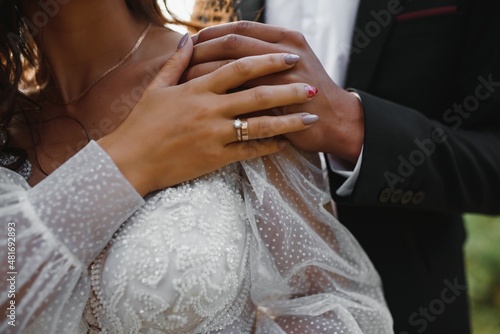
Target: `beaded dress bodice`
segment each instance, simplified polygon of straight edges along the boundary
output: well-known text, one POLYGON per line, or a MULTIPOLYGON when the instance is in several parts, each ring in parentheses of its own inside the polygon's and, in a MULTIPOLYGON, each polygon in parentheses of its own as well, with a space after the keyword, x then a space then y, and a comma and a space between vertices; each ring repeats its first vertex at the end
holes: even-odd
MULTIPOLYGON (((15 261, 0 263, 2 272, 15 271, 16 287, 23 294, 15 294, 16 327, 11 326, 7 316, 0 323, 1 333, 93 334, 98 333, 207 333, 211 334, 252 333, 294 334, 315 333, 385 334, 392 332, 392 320, 384 300, 379 276, 363 250, 349 232, 330 213, 329 191, 316 156, 288 148, 277 154, 232 165, 195 180, 154 193, 143 199, 127 181, 107 154, 94 141, 32 189, 21 175, 0 167, 0 216, 3 222, 0 232, 0 256, 7 259, 12 248, 15 252, 15 261)), ((3 279, 0 289, 7 292, 9 282, 3 279)), ((10 303, 5 292, 2 304, 10 303)))
MULTIPOLYGON (((91 266, 92 295, 87 306, 87 320, 93 329, 106 333, 204 333, 230 326, 240 317, 249 298, 249 269, 248 265, 249 227, 241 194, 241 168, 233 165, 209 175, 157 193, 148 197, 145 205, 139 210, 117 231, 108 245, 91 266)), ((247 314, 247 327, 251 327, 253 312, 247 314)), ((246 331, 242 323, 238 322, 237 334, 246 331)))

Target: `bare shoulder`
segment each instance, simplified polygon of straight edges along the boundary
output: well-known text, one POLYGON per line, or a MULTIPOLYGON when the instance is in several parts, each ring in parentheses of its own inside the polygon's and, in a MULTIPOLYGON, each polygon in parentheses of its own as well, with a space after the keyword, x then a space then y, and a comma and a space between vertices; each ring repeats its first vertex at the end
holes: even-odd
POLYGON ((144 42, 143 48, 140 59, 138 63, 142 65, 147 65, 157 67, 157 70, 175 52, 178 44, 183 35, 180 33, 168 28, 160 26, 152 26, 144 42))

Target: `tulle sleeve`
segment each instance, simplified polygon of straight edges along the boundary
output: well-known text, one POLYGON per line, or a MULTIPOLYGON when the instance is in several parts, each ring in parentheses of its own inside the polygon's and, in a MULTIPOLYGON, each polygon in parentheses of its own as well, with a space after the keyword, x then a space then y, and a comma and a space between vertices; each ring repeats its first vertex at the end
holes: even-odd
POLYGON ((251 297, 257 308, 256 333, 392 333, 392 319, 384 300, 380 278, 364 251, 348 230, 336 220, 329 209, 331 201, 323 172, 317 155, 299 152, 292 147, 274 155, 242 163, 249 182, 243 186, 247 210, 254 236, 251 246, 251 297))
POLYGON ((0 267, 4 278, 0 282, 1 292, 0 303, 7 316, 1 317, 0 333, 76 333, 88 297, 90 284, 87 271, 88 265, 104 247, 117 229, 144 201, 122 175, 109 157, 95 142, 91 143, 38 185, 31 189, 19 174, 0 168, 0 267))

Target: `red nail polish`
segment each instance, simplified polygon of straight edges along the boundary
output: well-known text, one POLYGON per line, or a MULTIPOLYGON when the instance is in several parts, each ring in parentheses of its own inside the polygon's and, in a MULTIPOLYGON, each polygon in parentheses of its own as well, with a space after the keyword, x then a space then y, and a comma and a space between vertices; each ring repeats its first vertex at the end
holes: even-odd
POLYGON ((318 89, 316 87, 308 85, 306 85, 305 88, 307 93, 307 97, 310 98, 314 97, 318 93, 318 89))

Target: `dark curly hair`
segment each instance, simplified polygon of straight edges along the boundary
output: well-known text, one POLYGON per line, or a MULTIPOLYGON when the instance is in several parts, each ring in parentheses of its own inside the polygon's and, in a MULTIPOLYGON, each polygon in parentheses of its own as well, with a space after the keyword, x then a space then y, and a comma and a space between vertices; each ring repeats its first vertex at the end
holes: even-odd
MULTIPOLYGON (((12 124, 14 116, 20 113, 39 109, 38 105, 23 92, 23 88, 27 87, 33 80, 34 74, 44 70, 40 60, 39 53, 33 37, 38 31, 38 26, 32 22, 38 23, 48 20, 51 13, 45 7, 36 13, 31 21, 21 15, 20 0, 0 0, 0 132, 0 154, 7 154, 15 159, 8 159, 8 163, 2 166, 17 171, 23 164, 27 157, 24 151, 10 145, 8 131, 12 124)), ((165 18, 157 1, 153 0, 126 0, 127 6, 139 17, 158 25, 180 22, 175 16, 170 21, 165 18)), ((60 4, 55 0, 54 3, 60 4)))
MULTIPOLYGON (((40 10, 34 15, 31 21, 23 17, 20 6, 20 0, 0 0, 0 61, 1 65, 0 72, 0 154, 9 154, 17 157, 14 162, 4 166, 13 170, 19 169, 26 159, 26 153, 19 149, 9 145, 8 131, 16 114, 39 109, 38 105, 23 92, 23 88, 32 86, 36 74, 44 74, 44 66, 40 59, 40 54, 33 37, 40 30, 33 22, 48 20, 51 13, 48 9, 41 6, 40 10)), ((168 9, 167 0, 162 0, 171 18, 165 17, 157 0, 125 0, 127 5, 134 14, 154 24, 161 25, 172 23, 187 25, 192 31, 196 31, 206 26, 226 21, 233 21, 237 19, 235 9, 242 0, 197 0, 192 21, 184 22, 168 9)), ((52 1, 61 7, 57 0, 52 1)))

